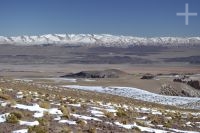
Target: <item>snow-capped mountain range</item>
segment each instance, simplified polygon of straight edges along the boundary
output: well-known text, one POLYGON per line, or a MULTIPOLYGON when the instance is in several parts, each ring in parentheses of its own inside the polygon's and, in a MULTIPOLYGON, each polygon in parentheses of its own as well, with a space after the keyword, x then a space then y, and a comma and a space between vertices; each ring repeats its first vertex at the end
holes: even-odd
POLYGON ((8 37, 0 36, 0 44, 24 45, 41 45, 45 44, 60 45, 73 45, 78 46, 76 45, 98 46, 102 46, 113 47, 117 46, 120 47, 124 47, 138 45, 144 45, 173 46, 187 46, 200 45, 200 37, 157 37, 147 38, 143 37, 123 36, 118 36, 106 34, 45 34, 47 35, 35 36, 29 36, 23 35, 25 36, 8 37))

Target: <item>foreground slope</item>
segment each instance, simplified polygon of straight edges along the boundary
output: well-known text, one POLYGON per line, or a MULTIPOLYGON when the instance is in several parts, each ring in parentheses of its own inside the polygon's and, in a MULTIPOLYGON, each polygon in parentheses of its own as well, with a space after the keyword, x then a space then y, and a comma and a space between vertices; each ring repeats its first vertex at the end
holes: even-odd
POLYGON ((144 102, 132 99, 110 95, 89 92, 70 89, 63 89, 50 84, 43 84, 30 81, 21 81, 9 79, 0 79, 0 128, 2 133, 13 132, 13 133, 42 132, 58 133, 63 132, 90 132, 94 133, 97 132, 101 133, 112 132, 147 132, 164 133, 171 132, 194 133, 198 133, 200 124, 199 121, 200 115, 198 111, 192 110, 180 109, 170 106, 166 106, 144 102))

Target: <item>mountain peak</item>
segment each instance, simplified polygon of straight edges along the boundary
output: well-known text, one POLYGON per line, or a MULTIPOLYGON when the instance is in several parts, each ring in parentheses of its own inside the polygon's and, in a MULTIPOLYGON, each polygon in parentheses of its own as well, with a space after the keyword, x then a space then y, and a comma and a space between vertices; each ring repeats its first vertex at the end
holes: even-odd
POLYGON ((107 34, 45 34, 47 35, 33 36, 27 36, 27 35, 12 37, 8 37, 0 36, 0 44, 22 45, 40 45, 44 44, 61 45, 80 45, 101 46, 114 47, 116 46, 121 47, 125 47, 138 45, 142 45, 167 46, 183 46, 200 45, 200 37, 153 37, 149 38, 145 37, 123 36, 121 35, 119 36, 107 34))

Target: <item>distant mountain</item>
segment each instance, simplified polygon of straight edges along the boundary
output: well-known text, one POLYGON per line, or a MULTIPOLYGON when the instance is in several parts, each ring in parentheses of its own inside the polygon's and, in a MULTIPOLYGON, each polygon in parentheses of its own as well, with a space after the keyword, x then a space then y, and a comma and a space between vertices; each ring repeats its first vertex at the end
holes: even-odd
POLYGON ((117 47, 125 47, 139 45, 145 45, 166 46, 187 46, 200 45, 200 37, 159 37, 147 38, 143 37, 123 36, 118 36, 106 34, 45 34, 47 35, 35 36, 29 36, 23 35, 25 36, 8 37, 0 36, 0 44, 24 45, 41 45, 45 44, 58 45, 70 45, 77 46, 81 45, 92 46, 96 46, 117 47))

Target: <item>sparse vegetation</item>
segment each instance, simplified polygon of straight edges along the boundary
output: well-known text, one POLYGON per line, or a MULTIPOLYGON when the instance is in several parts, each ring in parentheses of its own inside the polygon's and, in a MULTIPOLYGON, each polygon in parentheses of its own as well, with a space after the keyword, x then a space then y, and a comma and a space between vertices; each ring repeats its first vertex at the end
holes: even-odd
POLYGON ((48 133, 48 130, 46 126, 43 126, 39 125, 37 126, 29 127, 28 129, 28 133, 48 133))
POLYGON ((40 126, 44 126, 48 127, 49 125, 49 121, 47 119, 43 118, 39 118, 37 119, 38 121, 40 126))
POLYGON ((6 117, 6 121, 7 123, 11 123, 15 124, 19 122, 19 120, 16 115, 11 113, 12 114, 10 114, 6 117))
POLYGON ((62 117, 64 117, 68 119, 70 118, 70 112, 68 108, 64 106, 60 106, 60 109, 63 114, 62 117))
POLYGON ((132 130, 133 133, 141 133, 141 130, 137 127, 133 127, 132 130))
POLYGON ((84 120, 79 119, 75 122, 82 127, 84 127, 86 124, 84 120))
POLYGON ((137 125, 145 127, 146 126, 148 125, 144 123, 146 122, 138 120, 136 122, 137 125))
POLYGON ((4 94, 0 92, 0 99, 7 100, 11 100, 12 98, 12 97, 6 94, 4 94))
POLYGON ((18 118, 16 119, 22 119, 24 116, 22 112, 20 111, 16 111, 18 110, 12 112, 9 114, 12 114, 18 118))
POLYGON ((63 128, 60 133, 72 133, 72 131, 70 127, 65 127, 67 126, 63 127, 63 128))
POLYGON ((122 108, 118 108, 116 115, 119 117, 126 117, 127 115, 126 111, 122 108))
POLYGON ((151 123, 155 125, 164 124, 165 123, 165 119, 161 116, 157 115, 149 115, 147 119, 151 121, 151 123))
POLYGON ((39 101, 39 106, 43 108, 49 109, 51 107, 50 103, 45 101, 41 101, 40 103, 39 101))
POLYGON ((88 129, 88 133, 97 133, 96 128, 95 127, 91 127, 88 129))
POLYGON ((115 117, 114 113, 106 111, 104 111, 104 115, 108 118, 114 118, 115 117))
MULTIPOLYGON (((35 112, 14 108, 8 104, 1 107, 3 113, 8 109, 10 115, 6 119, 6 124, 13 123, 11 127, 14 131, 19 124, 17 124, 21 119, 25 121, 38 121, 39 125, 31 127, 24 125, 25 128, 28 128, 28 133, 41 133, 56 132, 61 133, 82 132, 95 133, 98 131, 105 130, 109 132, 128 132, 141 133, 140 129, 136 126, 131 129, 122 128, 114 122, 118 122, 124 125, 131 125, 135 123, 139 126, 153 128, 157 129, 161 129, 160 125, 163 125, 164 128, 174 128, 189 131, 195 129, 197 132, 199 124, 195 123, 199 121, 199 116, 194 115, 195 110, 189 110, 192 112, 188 112, 184 109, 178 109, 168 106, 164 107, 160 105, 150 103, 146 103, 142 102, 115 96, 109 95, 109 97, 101 94, 95 93, 95 96, 90 92, 81 93, 77 91, 66 90, 59 91, 55 91, 51 90, 51 94, 48 89, 38 89, 38 87, 21 84, 19 88, 12 85, 8 88, 18 88, 8 92, 6 89, 2 89, 2 93, 10 96, 11 100, 5 100, 6 102, 11 103, 11 101, 15 104, 22 104, 30 106, 34 103, 40 104, 40 107, 48 109, 55 108, 59 109, 64 115, 53 114, 47 111, 44 113, 43 117, 39 118, 34 118, 33 116, 35 112), (70 117, 71 111, 74 114, 82 115, 97 118, 103 121, 95 121, 95 119, 89 120, 84 120, 84 118, 77 118, 74 116, 70 117), (92 110, 103 112, 106 117, 99 117, 94 115, 91 111, 92 110), (22 99, 16 99, 16 92, 21 91, 26 96, 22 99), (80 103, 81 107, 77 106, 69 105, 68 106, 67 99, 70 99, 71 103, 80 103), (76 121, 76 124, 72 124, 59 122, 60 120, 64 122, 66 120, 73 123, 76 121), (188 124, 192 126, 192 127, 186 125, 187 121, 192 123, 188 124), (117 109, 115 113, 108 111, 117 109), (79 96, 85 96, 82 98, 76 98, 79 96), (169 108, 170 112, 166 110, 166 107, 169 108), (156 114, 161 111, 162 115, 156 114), (149 113, 145 113, 146 110, 149 113), (155 114, 151 113, 155 111, 155 114), (60 105, 61 100, 62 104, 60 105), (48 98, 47 100, 46 95, 48 98)), ((4 101, 2 98, 1 101, 4 101)))

